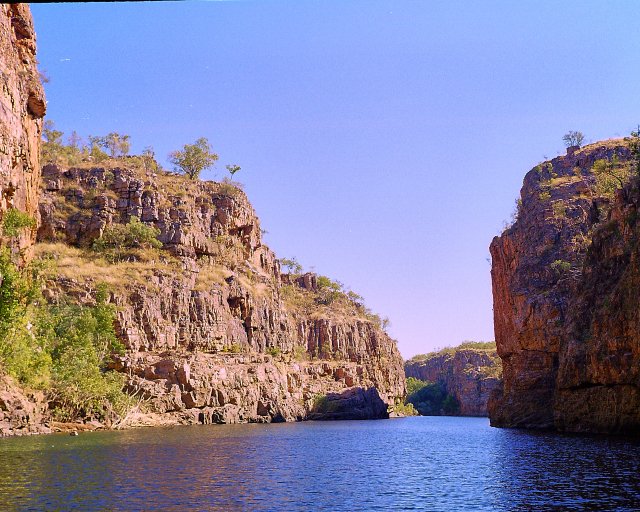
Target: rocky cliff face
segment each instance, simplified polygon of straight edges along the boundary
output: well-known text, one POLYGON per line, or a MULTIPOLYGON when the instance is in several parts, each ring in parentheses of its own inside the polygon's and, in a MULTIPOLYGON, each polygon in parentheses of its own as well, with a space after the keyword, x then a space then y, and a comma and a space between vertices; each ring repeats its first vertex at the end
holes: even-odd
POLYGON ((591 145, 581 149, 571 148, 566 155, 541 164, 526 175, 521 194, 521 207, 516 223, 491 243, 495 327, 497 347, 504 365, 504 390, 493 397, 489 407, 492 424, 498 426, 553 428, 568 431, 611 432, 637 431, 640 424, 640 403, 638 399, 638 299, 633 291, 637 280, 637 241, 636 211, 638 203, 637 185, 629 177, 632 156, 625 141, 613 140, 591 145), (622 179, 608 177, 610 172, 622 179))
MULTIPOLYGON (((42 121, 46 108, 42 86, 36 64, 36 46, 32 20, 28 5, 24 4, 1 4, 0 9, 0 80, 2 84, 0 92, 0 217, 10 208, 15 208, 36 217, 38 209, 39 181, 40 172, 39 159, 39 146, 42 128, 42 121)), ((27 231, 10 241, 7 237, 0 239, 0 244, 7 246, 10 242, 18 261, 29 257, 30 248, 35 238, 35 231, 27 231)))
POLYGON ((117 330, 128 351, 113 367, 127 374, 129 392, 140 398, 145 414, 132 415, 132 423, 183 423, 292 421, 314 417, 387 417, 387 408, 402 399, 405 391, 401 357, 393 340, 356 304, 340 293, 329 302, 320 299, 315 276, 282 276, 274 253, 262 243, 259 222, 243 191, 227 183, 200 182, 165 173, 148 172, 133 165, 127 168, 125 159, 116 166, 65 169, 52 165, 44 166, 38 256, 57 264, 46 293, 50 301, 69 294, 80 302, 91 302, 97 283, 108 282, 112 301, 118 306, 117 330), (90 248, 109 226, 128 222, 132 215, 158 230, 163 249, 134 252, 112 264, 90 248))
POLYGON ((405 362, 405 376, 425 381, 442 384, 445 392, 455 398, 459 406, 459 414, 465 416, 487 416, 487 402, 492 392, 501 387, 501 366, 499 358, 495 350, 460 349, 425 355, 405 362))

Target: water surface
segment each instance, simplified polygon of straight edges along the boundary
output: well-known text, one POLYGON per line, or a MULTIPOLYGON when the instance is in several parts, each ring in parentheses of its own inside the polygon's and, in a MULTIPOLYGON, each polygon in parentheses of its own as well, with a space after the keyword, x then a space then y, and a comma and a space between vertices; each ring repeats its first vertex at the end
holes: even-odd
POLYGON ((616 438, 563 436, 490 428, 486 419, 472 418, 418 417, 376 421, 315 422, 269 425, 217 425, 86 433, 76 437, 57 435, 0 440, 0 510, 68 511, 75 510, 151 511, 316 510, 419 510, 442 511, 473 510, 640 510, 640 441, 616 438))

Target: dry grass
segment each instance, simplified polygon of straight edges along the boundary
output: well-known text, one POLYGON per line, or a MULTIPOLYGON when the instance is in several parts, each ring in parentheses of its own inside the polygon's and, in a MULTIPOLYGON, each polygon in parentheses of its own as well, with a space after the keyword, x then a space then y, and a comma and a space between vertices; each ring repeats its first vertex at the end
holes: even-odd
POLYGON ((194 288, 197 291, 206 291, 211 289, 213 285, 225 285, 225 279, 232 275, 232 271, 223 266, 215 264, 209 264, 201 267, 199 272, 196 277, 194 288))
POLYGON ((84 250, 61 243, 40 243, 35 245, 35 254, 36 258, 47 263, 46 277, 54 279, 59 276, 64 278, 76 280, 80 283, 93 282, 103 282, 116 288, 121 288, 131 285, 132 283, 149 285, 151 278, 159 272, 175 274, 179 269, 177 263, 156 251, 145 250, 137 251, 135 255, 137 261, 126 261, 115 263, 111 263, 92 251, 84 250))

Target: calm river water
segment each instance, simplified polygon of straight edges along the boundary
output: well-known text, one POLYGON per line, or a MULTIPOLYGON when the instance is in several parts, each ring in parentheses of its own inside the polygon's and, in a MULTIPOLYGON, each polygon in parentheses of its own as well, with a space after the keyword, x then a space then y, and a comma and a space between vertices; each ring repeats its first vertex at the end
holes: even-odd
POLYGON ((640 510, 640 441, 599 437, 573 437, 489 428, 488 420, 473 418, 420 417, 414 418, 355 422, 309 422, 296 424, 203 426, 88 433, 76 437, 57 435, 0 440, 0 510, 68 511, 73 510, 145 511, 324 510, 418 510, 441 511, 480 510, 640 510))

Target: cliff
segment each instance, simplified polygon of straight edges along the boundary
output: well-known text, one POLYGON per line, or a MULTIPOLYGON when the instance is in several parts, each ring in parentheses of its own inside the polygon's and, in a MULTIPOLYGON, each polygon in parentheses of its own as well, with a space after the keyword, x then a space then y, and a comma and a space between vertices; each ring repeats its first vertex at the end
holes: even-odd
MULTIPOLYGON (((1 4, 0 9, 0 78, 2 85, 0 92, 0 218, 12 207, 34 217, 38 210, 39 180, 40 176, 39 149, 43 118, 46 110, 44 94, 36 64, 36 43, 32 20, 28 5, 24 4, 1 4)), ((23 230, 18 236, 10 238, 5 235, 0 238, 0 245, 11 246, 15 259, 19 262, 29 258, 31 246, 35 239, 35 230, 23 230)))
POLYGON ((440 384, 445 394, 452 396, 457 404, 457 414, 465 416, 487 416, 487 404, 490 394, 501 386, 501 364, 495 348, 468 348, 464 345, 455 348, 415 357, 405 363, 405 376, 421 380, 440 384))
POLYGON ((634 288, 637 282, 637 210, 639 195, 634 173, 636 164, 627 140, 618 139, 592 144, 580 149, 570 148, 565 155, 539 165, 526 175, 521 193, 521 204, 516 222, 491 244, 495 327, 497 347, 504 367, 504 390, 492 397, 489 406, 491 421, 494 426, 527 427, 577 432, 637 433, 640 422, 640 406, 638 391, 638 300, 634 288))
POLYGON ((303 419, 388 417, 387 409, 403 399, 405 388, 401 357, 395 344, 362 306, 339 291, 326 295, 313 274, 301 276, 283 275, 273 252, 262 243, 260 224, 244 192, 232 184, 195 181, 170 173, 146 171, 135 158, 125 158, 100 166, 86 165, 68 169, 52 165, 44 166, 37 257, 52 265, 45 295, 52 304, 67 296, 79 303, 92 304, 99 283, 106 283, 117 310, 116 330, 127 351, 112 366, 127 375, 128 392, 141 399, 141 412, 130 415, 130 424, 293 421, 303 419), (91 249, 94 241, 115 225, 125 226, 132 216, 157 230, 162 249, 133 250, 116 256, 91 249))

